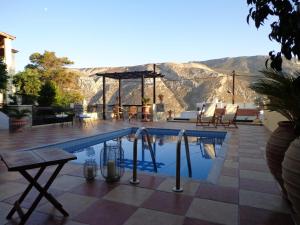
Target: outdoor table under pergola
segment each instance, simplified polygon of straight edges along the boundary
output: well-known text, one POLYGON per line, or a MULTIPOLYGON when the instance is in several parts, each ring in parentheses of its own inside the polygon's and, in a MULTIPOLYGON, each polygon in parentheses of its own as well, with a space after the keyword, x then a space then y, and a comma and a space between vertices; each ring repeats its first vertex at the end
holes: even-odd
POLYGON ((144 105, 142 99, 144 98, 145 94, 145 79, 148 78, 152 78, 153 80, 153 104, 157 103, 156 102, 156 78, 161 78, 165 76, 155 71, 155 65, 153 66, 154 70, 152 71, 147 71, 149 70, 143 71, 136 71, 128 72, 130 71, 123 72, 103 73, 97 73, 94 75, 101 77, 102 77, 103 85, 103 111, 102 109, 103 114, 103 118, 105 121, 106 117, 106 87, 105 89, 106 83, 106 78, 108 78, 118 80, 119 88, 118 86, 119 107, 123 106, 122 105, 121 91, 122 81, 122 80, 127 79, 140 79, 141 81, 141 103, 142 107, 144 105))

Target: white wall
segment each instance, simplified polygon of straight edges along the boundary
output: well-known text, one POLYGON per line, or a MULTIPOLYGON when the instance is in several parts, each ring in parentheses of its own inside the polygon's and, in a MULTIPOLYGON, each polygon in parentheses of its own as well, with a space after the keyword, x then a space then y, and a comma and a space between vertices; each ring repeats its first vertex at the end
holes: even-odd
POLYGON ((5 114, 1 112, 0 113, 0 130, 3 129, 9 129, 9 117, 5 114))
POLYGON ((11 39, 7 38, 4 38, 4 59, 7 66, 8 73, 11 73, 13 69, 12 67, 13 62, 11 61, 13 61, 12 52, 12 46, 11 39))

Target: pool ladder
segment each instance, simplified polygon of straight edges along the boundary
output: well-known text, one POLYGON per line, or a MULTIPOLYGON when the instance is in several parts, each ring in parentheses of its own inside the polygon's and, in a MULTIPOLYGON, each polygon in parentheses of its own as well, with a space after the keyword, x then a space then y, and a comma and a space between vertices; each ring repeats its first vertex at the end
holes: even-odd
POLYGON ((181 130, 178 135, 177 139, 176 152, 176 181, 175 186, 172 190, 175 192, 182 192, 183 190, 183 188, 181 186, 181 178, 180 174, 181 166, 181 146, 182 138, 184 139, 185 145, 186 155, 188 170, 188 176, 191 177, 192 177, 192 171, 191 164, 189 147, 188 138, 186 134, 186 130, 182 129, 181 130))
MULTIPOLYGON (((181 178, 180 174, 181 164, 181 147, 182 137, 184 140, 185 144, 186 156, 188 168, 188 173, 189 177, 192 177, 192 172, 190 156, 188 140, 188 138, 186 134, 186 130, 182 129, 181 130, 178 135, 177 139, 176 152, 176 183, 172 190, 175 192, 181 192, 184 190, 181 186, 181 178)), ((154 171, 157 172, 157 169, 155 157, 150 140, 149 134, 148 130, 144 127, 140 127, 136 132, 134 137, 133 154, 133 175, 131 180, 130 181, 131 184, 139 184, 140 181, 137 178, 137 146, 138 138, 141 134, 143 131, 146 135, 148 144, 154 168, 154 171)))
POLYGON ((143 133, 147 134, 146 135, 147 140, 153 165, 154 169, 154 172, 157 172, 157 167, 154 152, 152 147, 148 130, 144 127, 140 127, 136 132, 134 137, 133 152, 133 175, 131 180, 130 181, 131 184, 139 184, 140 181, 137 178, 137 149, 138 137, 143 133))

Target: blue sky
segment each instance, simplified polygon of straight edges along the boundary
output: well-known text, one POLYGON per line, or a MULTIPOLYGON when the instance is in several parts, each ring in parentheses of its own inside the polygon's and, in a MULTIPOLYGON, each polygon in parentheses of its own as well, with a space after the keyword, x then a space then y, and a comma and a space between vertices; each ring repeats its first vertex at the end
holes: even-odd
POLYGON ((66 56, 75 62, 74 67, 113 66, 134 65, 147 63, 172 62, 183 62, 228 57, 251 55, 261 55, 266 54, 271 50, 279 50, 279 45, 268 40, 269 26, 267 25, 257 30, 252 22, 249 26, 245 21, 249 8, 245 0, 114 0, 1 0, 0 14, 2 18, 10 18, 0 20, 0 31, 17 36, 12 46, 20 51, 17 55, 17 69, 21 70, 29 62, 28 58, 33 52, 54 51, 60 56, 66 56))

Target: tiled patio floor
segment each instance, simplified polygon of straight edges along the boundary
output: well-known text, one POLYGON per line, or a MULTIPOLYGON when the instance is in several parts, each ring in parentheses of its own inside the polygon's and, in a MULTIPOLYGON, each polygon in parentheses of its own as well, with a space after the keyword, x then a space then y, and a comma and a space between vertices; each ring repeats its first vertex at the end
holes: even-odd
MULTIPOLYGON (((269 133, 264 127, 243 125, 236 129, 226 129, 232 134, 229 143, 229 147, 223 168, 217 184, 212 184, 191 180, 183 180, 184 193, 176 194, 171 191, 175 178, 138 174, 141 182, 138 186, 131 186, 128 181, 130 174, 126 173, 120 182, 115 184, 106 184, 99 175, 93 183, 86 183, 81 173, 82 167, 69 163, 63 170, 52 186, 50 190, 64 206, 70 214, 69 218, 65 219, 44 200, 40 204, 28 221, 27 225, 63 225, 113 225, 146 225, 150 224, 171 225, 215 225, 219 224, 236 225, 289 225, 294 224, 288 206, 282 199, 278 187, 268 170, 264 157, 265 146, 269 133)), ((5 132, 0 132, 0 138, 1 142, 0 151, 10 151, 63 141, 133 126, 142 126, 170 128, 204 129, 193 124, 177 123, 134 123, 101 121, 93 127, 86 128, 51 126, 35 128, 20 133, 12 134, 5 132)), ((6 167, 0 162, 0 224, 16 224, 17 219, 13 221, 7 221, 5 217, 17 197, 24 189, 26 182, 20 175, 6 172, 6 167)), ((27 208, 37 193, 32 193, 24 203, 22 207, 27 208)), ((217 130, 224 130, 222 127, 217 130)))

